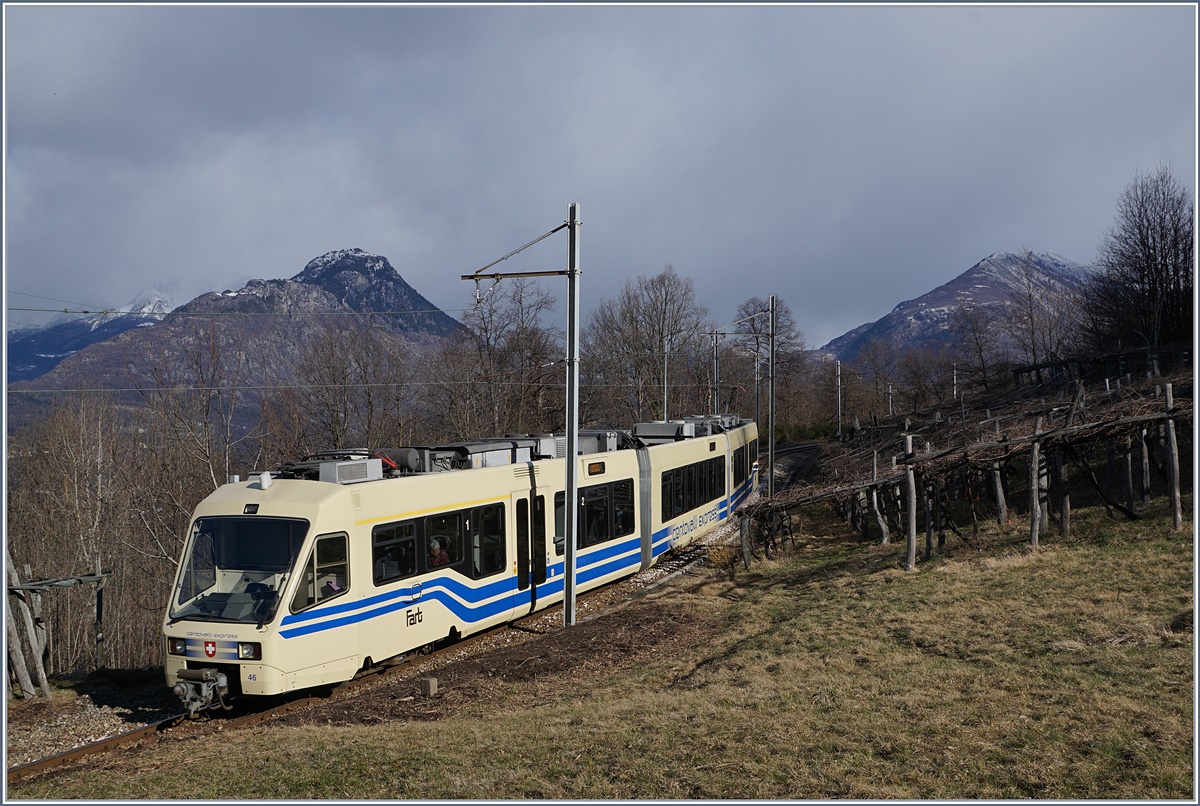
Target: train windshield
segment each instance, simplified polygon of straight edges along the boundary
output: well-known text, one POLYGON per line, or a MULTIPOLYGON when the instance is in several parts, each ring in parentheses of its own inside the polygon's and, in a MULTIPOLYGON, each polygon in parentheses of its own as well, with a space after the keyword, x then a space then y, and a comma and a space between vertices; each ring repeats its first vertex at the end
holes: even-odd
POLYGON ((170 614, 171 619, 264 623, 272 619, 309 527, 306 520, 254 517, 210 517, 196 519, 185 551, 170 614))

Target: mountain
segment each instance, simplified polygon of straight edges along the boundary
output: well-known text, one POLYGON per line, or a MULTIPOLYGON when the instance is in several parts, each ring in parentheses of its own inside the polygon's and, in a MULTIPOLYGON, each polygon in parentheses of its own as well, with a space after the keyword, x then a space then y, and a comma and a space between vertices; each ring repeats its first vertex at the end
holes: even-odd
POLYGON ((389 312, 385 318, 397 332, 449 336, 460 330, 462 325, 437 308, 403 280, 386 258, 353 248, 330 252, 312 260, 291 280, 316 286, 332 294, 338 301, 357 312, 389 312), (398 315, 391 312, 406 312, 398 315))
POLYGON ((161 321, 172 308, 171 302, 156 289, 144 292, 119 310, 98 312, 78 319, 76 315, 63 314, 52 319, 45 327, 10 331, 7 335, 7 378, 9 383, 37 378, 54 369, 60 362, 89 346, 109 340, 128 330, 151 326, 161 321))
POLYGON ((182 388, 213 384, 248 387, 243 403, 249 411, 256 405, 260 386, 296 383, 306 349, 333 335, 341 339, 342 349, 371 351, 373 339, 410 352, 462 330, 463 326, 440 310, 408 285, 384 257, 348 248, 317 257, 291 279, 251 279, 241 289, 204 293, 145 326, 132 328, 78 349, 41 376, 9 385, 9 430, 33 414, 51 398, 27 392, 82 388, 155 389, 160 383, 182 388))
POLYGON ((852 361, 869 341, 876 340, 914 346, 939 346, 953 339, 952 323, 955 312, 962 303, 991 307, 1002 307, 1014 297, 1025 294, 1026 273, 1037 300, 1055 300, 1063 291, 1078 290, 1093 270, 1052 252, 1020 253, 997 252, 985 258, 952 280, 915 299, 902 302, 882 318, 862 325, 830 341, 816 352, 843 361, 852 361))

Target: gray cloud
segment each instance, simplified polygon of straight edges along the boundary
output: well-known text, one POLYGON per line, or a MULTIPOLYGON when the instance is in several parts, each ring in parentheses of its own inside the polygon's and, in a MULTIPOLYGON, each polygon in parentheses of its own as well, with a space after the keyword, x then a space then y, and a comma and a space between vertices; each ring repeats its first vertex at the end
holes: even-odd
MULTIPOLYGON (((777 294, 788 303, 812 344, 820 344, 953 277, 989 253, 1028 246, 1087 263, 1112 217, 1117 196, 1135 173, 1167 162, 1192 185, 1195 173, 1195 8, 1155 7, 418 8, 46 7, 6 8, 7 290, 116 306, 154 284, 174 285, 178 301, 255 277, 290 277, 318 253, 355 245, 385 255, 417 289, 448 310, 468 305, 472 289, 458 278, 563 221, 569 201, 581 203, 585 310, 635 276, 655 274, 667 262, 694 279, 699 299, 722 324, 748 296, 777 294)), ((563 267, 566 238, 546 242, 508 264, 513 270, 563 267)), ((9 294, 10 308, 30 300, 9 294)))

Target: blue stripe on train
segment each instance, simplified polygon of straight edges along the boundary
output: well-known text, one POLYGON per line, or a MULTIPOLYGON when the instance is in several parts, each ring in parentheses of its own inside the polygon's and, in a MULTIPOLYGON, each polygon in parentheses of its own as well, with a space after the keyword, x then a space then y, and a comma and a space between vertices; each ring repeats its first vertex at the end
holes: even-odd
MULTIPOLYGON (((448 576, 422 582, 419 599, 413 599, 410 589, 397 591, 342 605, 338 605, 285 617, 280 625, 304 624, 280 630, 281 637, 290 638, 359 623, 432 600, 440 602, 456 617, 467 623, 479 622, 530 603, 529 592, 516 593, 516 577, 508 576, 503 579, 478 588, 465 585, 448 576)), ((628 567, 640 565, 639 541, 635 538, 581 556, 578 561, 576 584, 583 584, 628 567)), ((538 587, 543 596, 562 592, 564 564, 560 563, 550 567, 558 577, 538 587)))
MULTIPOLYGON (((468 623, 483 621, 503 612, 529 604, 529 593, 517 594, 515 577, 510 575, 477 588, 449 576, 439 577, 421 582, 420 598, 413 599, 411 586, 364 599, 284 616, 280 626, 305 625, 280 630, 281 637, 290 638, 358 623, 386 615, 429 600, 439 601, 458 618, 468 623)), ((633 537, 581 555, 577 562, 577 585, 587 583, 615 572, 640 565, 639 538, 633 537)), ((747 483, 735 489, 731 498, 720 499, 717 508, 717 523, 727 519, 731 511, 742 503, 750 492, 751 485, 747 483)), ((547 567, 552 577, 538 588, 543 597, 563 592, 565 563, 558 563, 547 567)), ((670 535, 673 527, 665 527, 652 534, 651 556, 656 558, 671 549, 670 535)))

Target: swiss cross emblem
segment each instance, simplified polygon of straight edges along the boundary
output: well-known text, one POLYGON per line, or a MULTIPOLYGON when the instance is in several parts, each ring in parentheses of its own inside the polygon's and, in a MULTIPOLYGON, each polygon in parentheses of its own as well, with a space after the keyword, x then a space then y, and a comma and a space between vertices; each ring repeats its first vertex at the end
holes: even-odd
POLYGON ((211 658, 215 656, 216 652, 216 645, 215 641, 204 641, 204 651, 206 656, 211 658))

